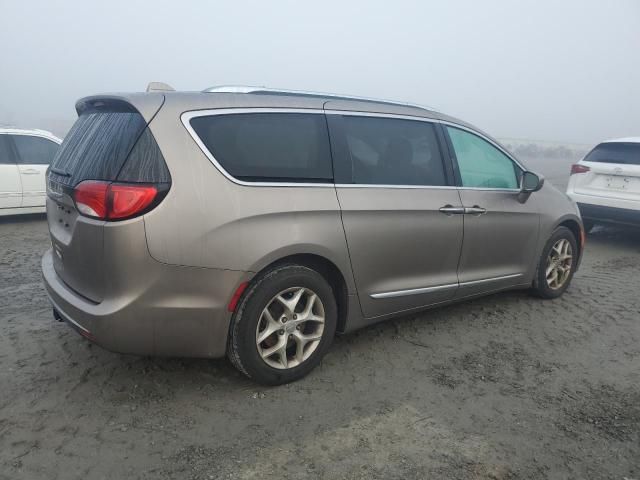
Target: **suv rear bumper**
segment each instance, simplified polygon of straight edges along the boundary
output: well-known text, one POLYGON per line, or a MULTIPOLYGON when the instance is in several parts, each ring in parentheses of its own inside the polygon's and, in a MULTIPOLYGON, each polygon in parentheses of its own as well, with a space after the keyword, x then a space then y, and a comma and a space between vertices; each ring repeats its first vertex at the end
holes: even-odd
POLYGON ((247 279, 248 273, 236 271, 173 266, 154 262, 145 273, 146 283, 144 290, 133 295, 125 295, 120 298, 107 298, 99 303, 94 303, 68 288, 57 274, 53 266, 53 253, 51 249, 43 255, 42 268, 45 287, 55 310, 66 321, 83 336, 111 351, 139 355, 191 357, 220 357, 225 356, 229 322, 231 315, 227 310, 228 303, 238 285, 247 279))
POLYGON ((608 223, 612 223, 637 226, 640 226, 640 210, 636 210, 581 203, 578 203, 581 215, 583 219, 608 223))

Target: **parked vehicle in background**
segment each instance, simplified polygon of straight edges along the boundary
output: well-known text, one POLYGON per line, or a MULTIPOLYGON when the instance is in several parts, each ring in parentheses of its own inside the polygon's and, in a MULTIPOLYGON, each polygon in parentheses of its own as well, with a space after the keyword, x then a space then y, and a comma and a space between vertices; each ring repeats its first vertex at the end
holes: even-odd
POLYGON ((0 128, 0 216, 20 214, 45 212, 46 186, 46 171, 58 150, 61 140, 49 132, 41 130, 31 130, 8 128, 0 128))
POLYGON ((578 204, 587 232, 597 223, 607 223, 640 226, 640 136, 610 140, 599 144, 580 161, 572 166, 567 193, 578 204))
POLYGON ((566 290, 578 266, 583 247, 582 223, 575 203, 512 157, 498 142, 469 124, 432 110, 386 101, 249 87, 225 87, 196 92, 155 91, 151 93, 96 96, 80 100, 76 106, 79 116, 49 171, 47 209, 52 246, 42 260, 44 280, 57 318, 65 320, 85 337, 114 351, 140 354, 229 358, 240 371, 262 383, 277 384, 299 379, 317 365, 337 333, 350 331, 397 315, 507 289, 527 288, 544 298, 556 298, 566 290))

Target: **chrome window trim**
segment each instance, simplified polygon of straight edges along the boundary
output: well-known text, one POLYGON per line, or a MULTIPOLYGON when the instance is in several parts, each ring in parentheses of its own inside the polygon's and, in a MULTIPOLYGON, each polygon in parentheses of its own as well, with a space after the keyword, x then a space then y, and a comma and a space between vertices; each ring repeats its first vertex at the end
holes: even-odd
POLYGON ((374 117, 410 120, 449 125, 467 131, 480 137, 498 149, 523 170, 528 171, 505 150, 489 138, 477 131, 456 123, 435 118, 387 113, 371 112, 295 108, 251 107, 253 108, 241 107, 237 108, 230 108, 195 110, 183 112, 180 117, 182 124, 201 150, 210 161, 227 179, 239 185, 257 187, 308 187, 325 188, 329 187, 344 188, 378 188, 401 189, 452 189, 494 192, 508 192, 519 193, 520 189, 449 186, 410 185, 354 184, 318 183, 300 182, 249 182, 237 179, 225 170, 206 147, 190 124, 190 119, 205 116, 245 113, 301 113, 374 117))
MULTIPOLYGON (((476 130, 454 122, 443 120, 433 117, 427 117, 375 112, 342 111, 340 110, 325 110, 325 114, 355 116, 378 117, 421 121, 431 123, 438 123, 442 125, 447 125, 464 130, 481 138, 496 148, 511 160, 524 172, 528 169, 521 164, 506 150, 494 141, 476 130)), ((336 184, 336 186, 352 188, 355 187, 361 187, 370 188, 374 187, 383 188, 414 188, 447 189, 455 188, 463 190, 469 190, 505 192, 520 192, 520 189, 500 188, 467 187, 459 186, 439 186, 417 185, 388 185, 366 184, 336 184)))
POLYGON ((270 108, 225 108, 223 109, 212 109, 188 111, 181 114, 180 118, 183 125, 189 134, 212 164, 229 180, 239 185, 253 187, 313 187, 320 188, 335 187, 335 183, 276 182, 249 182, 238 179, 230 174, 215 158, 201 140, 190 124, 191 119, 204 116, 223 115, 245 113, 295 113, 324 114, 324 110, 318 109, 270 108))
POLYGON ((523 276, 523 273, 516 273, 518 274, 513 274, 472 281, 463 282, 452 284, 447 284, 429 287, 418 288, 403 290, 384 292, 370 294, 370 297, 376 299, 393 298, 412 295, 427 293, 461 287, 471 286, 486 283, 515 278, 523 276))
POLYGON ((493 192, 500 192, 519 193, 520 189, 493 188, 471 187, 443 186, 413 185, 397 185, 375 184, 335 184, 335 188, 372 188, 395 189, 425 189, 436 190, 434 189, 443 190, 469 190, 493 192))

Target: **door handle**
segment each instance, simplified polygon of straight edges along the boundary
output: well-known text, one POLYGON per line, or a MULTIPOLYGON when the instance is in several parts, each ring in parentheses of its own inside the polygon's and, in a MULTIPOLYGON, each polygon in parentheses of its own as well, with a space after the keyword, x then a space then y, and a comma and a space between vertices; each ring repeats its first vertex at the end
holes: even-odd
POLYGON ((486 209, 478 206, 479 205, 475 205, 472 207, 468 207, 464 208, 464 214, 480 215, 484 214, 488 211, 486 209))
POLYGON ((448 204, 439 209, 440 212, 449 216, 449 215, 458 214, 464 214, 465 212, 465 208, 461 207, 453 207, 452 205, 448 204))
POLYGON ((20 173, 30 175, 36 174, 38 174, 40 173, 39 170, 35 169, 25 169, 20 171, 22 172, 20 173))

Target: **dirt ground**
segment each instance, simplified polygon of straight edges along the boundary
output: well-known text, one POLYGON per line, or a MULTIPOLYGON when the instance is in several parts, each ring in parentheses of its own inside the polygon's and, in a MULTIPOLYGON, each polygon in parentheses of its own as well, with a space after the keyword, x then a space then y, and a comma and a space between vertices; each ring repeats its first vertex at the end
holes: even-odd
POLYGON ((523 292, 506 293, 381 324, 337 339, 321 366, 301 382, 277 388, 260 388, 237 373, 226 360, 151 359, 112 354, 88 343, 63 323, 55 322, 40 279, 40 256, 50 245, 43 217, 0 219, 0 479, 96 479, 341 478, 368 479, 457 478, 466 479, 589 478, 640 479, 640 231, 598 228, 589 238, 583 264, 566 296, 554 301, 540 301, 523 292))

